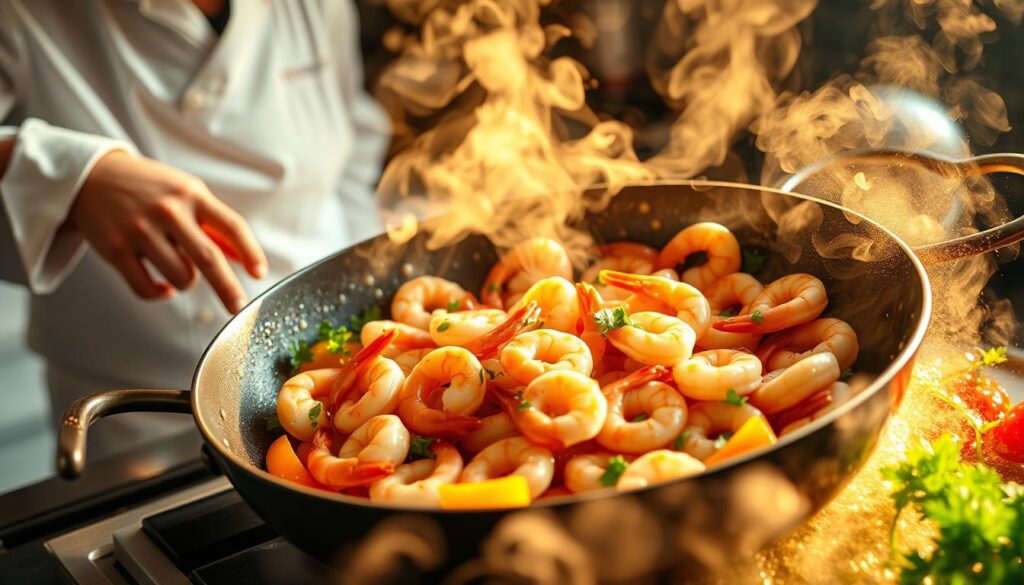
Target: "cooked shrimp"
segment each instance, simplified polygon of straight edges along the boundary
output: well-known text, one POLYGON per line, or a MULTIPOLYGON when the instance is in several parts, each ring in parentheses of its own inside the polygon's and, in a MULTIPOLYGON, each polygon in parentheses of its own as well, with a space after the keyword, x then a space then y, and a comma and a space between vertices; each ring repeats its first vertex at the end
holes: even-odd
POLYGON ((654 483, 658 483, 699 474, 705 470, 705 465, 688 454, 664 449, 660 449, 646 453, 630 463, 617 482, 616 489, 622 491, 640 489, 654 483))
POLYGON ((631 358, 644 364, 669 366, 679 361, 689 358, 695 343, 696 335, 691 327, 675 317, 653 312, 640 312, 630 315, 631 325, 608 331, 606 336, 611 344, 631 358))
POLYGON ((740 248, 737 240, 728 229, 718 223, 704 222, 692 225, 680 231, 661 251, 656 268, 673 268, 682 263, 692 254, 702 252, 707 255, 707 261, 702 265, 687 269, 682 274, 682 281, 703 291, 715 281, 727 275, 738 271, 741 264, 740 248))
POLYGON ((354 457, 361 461, 382 462, 389 463, 396 467, 406 459, 410 446, 410 434, 398 416, 388 414, 373 416, 350 434, 339 450, 338 458, 354 457))
POLYGON ((439 487, 444 484, 456 483, 463 469, 463 460, 457 449, 449 442, 441 440, 434 440, 429 450, 434 457, 419 460, 399 466, 394 473, 375 482, 369 487, 369 497, 371 501, 407 504, 431 507, 440 507, 439 487))
POLYGON ((856 360, 859 349, 856 332, 844 320, 825 318, 813 321, 773 335, 764 341, 757 353, 768 371, 788 367, 812 354, 828 351, 836 356, 840 369, 850 368, 856 360))
POLYGON ((500 352, 500 359, 504 372, 521 384, 526 385, 539 376, 550 371, 565 369, 572 370, 590 376, 594 366, 590 351, 584 341, 574 335, 551 329, 539 329, 520 334, 505 345, 500 352))
POLYGON ((533 444, 523 437, 512 437, 495 442, 481 451, 465 466, 460 477, 460 482, 473 483, 506 476, 514 475, 526 478, 532 499, 538 497, 550 486, 554 473, 554 457, 548 449, 533 444))
POLYGON ((317 428, 327 423, 328 417, 327 410, 319 399, 329 394, 335 382, 344 371, 340 368, 325 368, 300 373, 287 380, 282 386, 278 394, 276 406, 277 417, 282 427, 292 436, 302 441, 311 440, 317 428))
POLYGON ((364 346, 368 345, 388 331, 395 330, 399 333, 388 347, 385 357, 394 357, 404 352, 416 349, 433 348, 437 346, 429 333, 416 327, 395 321, 387 320, 375 320, 363 325, 360 335, 360 340, 364 346))
POLYGON ((489 445, 503 439, 519 435, 519 432, 509 415, 505 411, 482 418, 480 428, 466 435, 459 441, 459 445, 466 453, 477 453, 489 445))
POLYGON ((605 473, 609 464, 609 459, 614 456, 611 452, 599 452, 598 453, 584 454, 573 457, 566 463, 564 471, 564 483, 571 493, 580 493, 609 488, 600 480, 605 473))
POLYGON ((762 364, 757 357, 746 352, 726 349, 698 352, 688 359, 676 363, 673 367, 673 376, 680 393, 690 398, 698 400, 725 400, 730 389, 740 395, 745 395, 754 391, 761 383, 762 364))
POLYGON ((485 304, 499 308, 505 308, 508 295, 524 292, 542 279, 553 276, 557 276, 570 281, 573 275, 572 265, 568 254, 558 242, 548 238, 536 237, 525 240, 514 247, 494 265, 484 282, 480 297, 485 304))
POLYGON ((515 398, 507 396, 500 397, 519 431, 533 442, 559 449, 594 438, 603 426, 607 413, 607 402, 595 380, 574 370, 555 370, 537 377, 526 387, 521 397, 515 398))
POLYGON ((478 418, 470 416, 483 402, 486 388, 485 383, 486 374, 477 358, 466 349, 455 347, 443 347, 431 351, 416 365, 407 377, 400 393, 398 408, 399 415, 408 428, 421 435, 445 437, 458 437, 479 428, 480 422, 478 418), (440 405, 435 407, 431 398, 441 391, 440 405))
POLYGON ((780 437, 790 433, 822 417, 831 412, 851 398, 855 392, 853 388, 844 382, 838 381, 812 395, 800 403, 773 416, 772 421, 774 427, 781 428, 780 437))
POLYGON ((715 329, 712 325, 729 317, 746 313, 745 309, 764 288, 758 280, 749 274, 737 272, 717 280, 705 292, 711 309, 710 325, 697 340, 697 346, 702 349, 728 349, 745 348, 753 352, 757 347, 762 335, 755 333, 729 333, 715 329))
POLYGON ((812 321, 824 311, 828 301, 824 284, 814 276, 802 272, 785 276, 767 285, 748 306, 749 314, 729 318, 714 324, 715 329, 728 332, 745 332, 770 333, 812 321))
POLYGON ((395 465, 391 460, 376 461, 353 456, 341 457, 333 455, 330 450, 327 432, 323 426, 315 432, 312 441, 312 446, 307 457, 307 468, 311 475, 320 483, 337 489, 341 489, 370 484, 386 476, 394 471, 395 465))
POLYGON ((770 373, 761 386, 750 395, 750 402, 765 413, 772 414, 793 406, 839 379, 841 372, 836 356, 829 351, 810 355, 787 368, 770 373))
POLYGON ((683 433, 682 447, 685 452, 702 461, 706 460, 720 448, 724 441, 716 441, 714 437, 726 433, 735 433, 748 420, 755 417, 765 418, 761 411, 748 403, 734 404, 718 401, 709 401, 692 404, 689 411, 689 421, 683 433))
POLYGON ((578 308, 580 314, 575 333, 585 343, 590 350, 596 373, 600 374, 607 345, 607 340, 601 333, 594 319, 595 313, 604 307, 604 301, 596 288, 589 284, 583 283, 576 284, 578 308))
POLYGON ((373 417, 384 414, 390 414, 396 408, 405 376, 398 364, 393 360, 382 357, 377 357, 359 371, 354 385, 347 395, 339 397, 340 403, 334 404, 333 415, 333 424, 336 429, 347 434, 352 432, 373 417))
POLYGON ((457 305, 461 309, 475 309, 476 302, 472 295, 456 283, 439 277, 431 276, 419 276, 402 284, 392 299, 391 312, 393 320, 427 331, 434 309, 447 309, 451 306, 457 305))
POLYGON ((576 288, 570 281, 560 277, 552 277, 539 280, 514 304, 511 310, 515 311, 532 302, 536 303, 540 310, 540 326, 568 333, 574 333, 579 317, 579 309, 576 297, 576 288))
POLYGON ((674 281, 663 277, 632 274, 603 270, 600 274, 602 281, 619 288, 630 291, 639 296, 652 299, 667 306, 673 315, 691 327, 699 338, 709 323, 710 315, 709 303, 702 293, 691 285, 674 281))
POLYGON ((623 453, 641 453, 664 447, 674 441, 681 434, 687 418, 686 400, 672 387, 661 382, 653 381, 625 391, 609 393, 607 388, 603 389, 609 404, 606 421, 596 439, 599 444, 613 451, 623 453), (643 420, 632 420, 638 415, 644 415, 643 420))
POLYGON ((436 348, 425 348, 410 350, 399 354, 392 359, 401 369, 404 376, 408 376, 417 364, 428 354, 436 348))
POLYGON ((492 330, 506 321, 508 315, 505 311, 498 309, 481 309, 451 313, 437 311, 430 320, 428 334, 437 346, 458 346, 462 347, 492 330))
POLYGON ((602 257, 598 259, 581 274, 580 281, 601 287, 603 296, 609 300, 626 300, 629 296, 628 291, 612 287, 607 287, 599 278, 599 272, 606 269, 636 274, 650 274, 653 270, 658 254, 657 250, 646 245, 630 242, 614 242, 600 247, 602 257))
POLYGON ((501 347, 523 331, 536 325, 540 310, 536 302, 531 301, 519 307, 514 311, 500 324, 489 331, 464 344, 463 347, 482 360, 496 356, 501 347))

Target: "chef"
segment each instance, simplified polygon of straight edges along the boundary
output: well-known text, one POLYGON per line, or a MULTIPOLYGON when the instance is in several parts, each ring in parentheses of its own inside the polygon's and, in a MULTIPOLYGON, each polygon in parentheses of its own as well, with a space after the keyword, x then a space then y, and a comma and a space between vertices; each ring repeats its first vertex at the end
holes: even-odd
MULTIPOLYGON (((344 0, 0 0, 0 277, 26 285, 32 291, 28 345, 44 357, 55 425, 66 406, 81 395, 105 389, 139 387, 187 388, 198 357, 228 317, 267 286, 306 264, 379 231, 371 196, 387 141, 387 119, 363 89, 355 7, 344 0)), ((90 432, 90 460, 189 427, 191 420, 180 415, 152 414, 107 418, 90 432)))

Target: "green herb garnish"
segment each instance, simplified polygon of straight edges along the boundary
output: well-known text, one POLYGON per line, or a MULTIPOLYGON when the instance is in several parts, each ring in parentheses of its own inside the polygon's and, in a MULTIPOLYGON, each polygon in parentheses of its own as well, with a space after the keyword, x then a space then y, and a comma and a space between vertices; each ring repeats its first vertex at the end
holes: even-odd
POLYGON ((436 454, 432 450, 435 439, 417 435, 413 435, 410 440, 410 447, 408 457, 409 460, 424 459, 432 459, 436 458, 436 454))
POLYGON ((317 402, 308 412, 308 416, 311 423, 312 428, 316 429, 318 425, 318 419, 322 411, 322 402, 317 402))
POLYGON ((728 441, 732 436, 733 433, 729 432, 725 432, 718 436, 715 441, 714 444, 715 449, 721 449, 728 441))
POLYGON ((482 385, 484 382, 484 371, 485 370, 481 369, 478 371, 479 379, 479 383, 482 385))
POLYGON ((320 323, 318 334, 318 341, 326 341, 326 347, 329 352, 333 354, 348 355, 349 351, 345 347, 347 343, 351 340, 352 334, 345 325, 341 325, 335 328, 332 322, 325 320, 320 323))
POLYGON ((313 362, 313 357, 312 352, 307 342, 303 340, 300 340, 295 343, 290 344, 288 348, 290 355, 290 362, 293 373, 299 369, 304 363, 313 362))
POLYGON ((493 292, 491 293, 497 292, 500 290, 500 286, 496 283, 488 283, 487 288, 488 292, 493 292))
POLYGON ((749 274, 754 274, 762 269, 767 259, 767 256, 759 250, 754 248, 743 251, 742 266, 741 271, 749 274))
POLYGON ((599 480, 602 485, 608 487, 614 486, 625 471, 628 465, 623 456, 619 455, 614 455, 608 459, 608 463, 604 473, 600 476, 599 480))
POLYGON ((519 402, 518 409, 520 412, 524 411, 532 406, 532 404, 528 401, 524 401, 519 402))
POLYGON ((283 427, 280 422, 278 417, 275 413, 266 418, 265 423, 265 427, 267 431, 274 433, 279 434, 283 431, 283 427))
POLYGON ((732 389, 727 390, 726 398, 722 402, 726 404, 737 406, 742 406, 747 403, 749 399, 745 396, 741 396, 732 389))
POLYGON ((593 285, 601 287, 605 286, 605 283, 600 279, 600 275, 596 275, 592 282, 593 285))
POLYGON ((640 413, 630 419, 630 422, 636 423, 637 422, 642 422, 648 419, 650 417, 645 413, 640 413))
POLYGON ((753 311, 750 316, 750 320, 754 323, 759 324, 764 322, 764 316, 760 309, 753 311))
POLYGON ((496 379, 496 377, 504 375, 503 374, 503 372, 491 370, 485 368, 485 370, 492 381, 496 379))
POLYGON ((349 317, 350 321, 350 325, 349 329, 353 335, 360 335, 363 326, 367 323, 381 319, 382 312, 380 306, 374 306, 367 309, 360 315, 352 315, 349 317))
POLYGON ((729 318, 737 315, 737 313, 734 309, 728 308, 726 308, 719 313, 719 316, 729 318))
POLYGON ((674 449, 678 450, 682 450, 684 446, 686 441, 690 435, 692 431, 686 430, 678 436, 675 440, 673 444, 674 449))
POLYGON ((899 581, 903 584, 921 583, 980 584, 1024 583, 1024 486, 1012 482, 1004 483, 995 469, 983 464, 968 464, 960 461, 960 445, 946 433, 934 443, 911 447, 904 462, 883 470, 883 475, 892 485, 892 495, 897 511, 892 527, 891 540, 896 566, 902 570, 899 581), (896 548, 896 522, 903 510, 912 506, 925 520, 935 525, 934 549, 924 555, 919 550, 901 551, 896 548))
POLYGON ((1007 361, 1007 349, 1004 345, 999 347, 994 347, 980 352, 981 361, 977 363, 976 369, 982 366, 992 366, 1004 363, 1007 361))
POLYGON ((853 375, 854 373, 852 369, 853 368, 847 368, 841 372, 840 380, 843 381, 849 380, 853 375))
POLYGON ((594 321, 598 328, 601 335, 606 336, 610 331, 624 327, 634 325, 626 310, 626 306, 625 305, 610 309, 601 309, 594 314, 594 321))
POLYGON ((461 301, 457 300, 452 300, 446 305, 447 312, 455 312, 460 311, 461 301))
POLYGON ((439 332, 443 332, 449 329, 451 325, 451 323, 446 319, 445 319, 436 327, 436 331, 439 332))

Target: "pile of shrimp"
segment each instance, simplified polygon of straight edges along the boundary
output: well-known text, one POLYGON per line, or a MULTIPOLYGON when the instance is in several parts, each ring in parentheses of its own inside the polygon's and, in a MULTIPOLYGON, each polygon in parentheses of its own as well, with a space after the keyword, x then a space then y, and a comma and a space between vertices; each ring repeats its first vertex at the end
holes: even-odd
POLYGON ((702 472, 705 464, 746 421, 759 417, 781 437, 824 415, 853 393, 843 380, 859 354, 856 332, 842 320, 820 317, 828 302, 823 282, 809 274, 791 274, 765 284, 741 270, 741 247, 726 227, 704 222, 684 228, 662 250, 629 241, 600 246, 600 257, 575 281, 569 256, 556 240, 529 238, 503 256, 489 273, 478 298, 454 282, 430 275, 404 282, 391 302, 390 319, 373 321, 361 328, 359 344, 334 367, 302 371, 284 383, 278 396, 277 413, 310 475, 325 488, 382 502, 437 506, 440 486, 517 475, 526 478, 532 499, 606 489, 629 490, 702 472), (706 254, 705 263, 676 272, 689 255, 706 254))

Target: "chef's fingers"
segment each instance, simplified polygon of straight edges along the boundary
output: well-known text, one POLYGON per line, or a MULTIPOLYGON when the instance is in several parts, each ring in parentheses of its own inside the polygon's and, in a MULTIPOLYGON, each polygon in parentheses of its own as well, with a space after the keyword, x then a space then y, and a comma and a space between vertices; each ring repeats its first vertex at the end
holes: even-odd
POLYGON ((174 289, 166 282, 154 281, 144 266, 139 256, 133 251, 128 248, 116 250, 107 256, 109 260, 125 279, 136 295, 144 299, 159 299, 168 298, 174 295, 174 289))
POLYGON ((212 287, 228 311, 234 314, 242 309, 247 301, 246 295, 223 253, 195 222, 186 220, 170 224, 171 235, 189 256, 212 287))
POLYGON ((187 257, 183 257, 173 243, 162 233, 158 232, 154 229, 146 229, 144 234, 140 234, 136 243, 140 251, 153 266, 176 288, 180 290, 185 290, 191 287, 196 279, 196 272, 194 264, 187 257))
POLYGON ((214 196, 198 199, 196 211, 198 220, 204 231, 227 255, 245 267, 248 273, 255 278, 261 278, 266 275, 267 261, 262 249, 244 218, 214 196))

